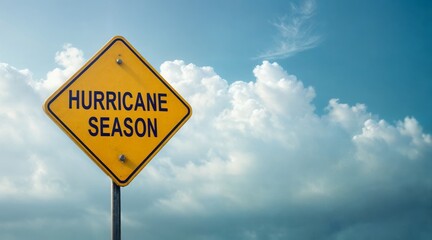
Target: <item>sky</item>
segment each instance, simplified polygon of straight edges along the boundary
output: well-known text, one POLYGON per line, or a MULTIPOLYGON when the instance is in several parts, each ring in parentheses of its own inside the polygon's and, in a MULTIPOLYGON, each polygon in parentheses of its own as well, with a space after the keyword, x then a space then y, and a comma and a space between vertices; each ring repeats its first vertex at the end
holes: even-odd
POLYGON ((254 1, 12 1, 0 0, 0 147, 2 151, 0 174, 0 239, 108 239, 110 235, 110 179, 43 113, 42 106, 46 98, 71 76, 113 36, 123 35, 193 107, 193 115, 185 125, 127 187, 122 188, 122 235, 124 239, 186 239, 207 240, 230 239, 248 240, 269 239, 432 239, 432 93, 432 44, 432 3, 428 1, 344 1, 340 0, 254 1))

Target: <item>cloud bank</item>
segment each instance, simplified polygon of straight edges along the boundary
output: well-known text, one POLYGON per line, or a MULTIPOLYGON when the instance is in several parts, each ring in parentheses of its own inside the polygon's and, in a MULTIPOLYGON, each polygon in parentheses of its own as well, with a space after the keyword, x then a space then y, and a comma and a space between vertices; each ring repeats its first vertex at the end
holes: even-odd
MULTIPOLYGON (((313 104, 315 90, 287 72, 277 63, 265 61, 253 68, 255 79, 230 83, 217 74, 212 67, 202 67, 176 60, 164 62, 160 67, 160 72, 192 105, 194 114, 191 119, 129 186, 123 189, 123 234, 124 238, 179 239, 377 239, 428 239, 432 237, 431 219, 432 179, 430 172, 432 165, 432 137, 423 132, 421 126, 414 117, 408 117, 395 123, 389 123, 372 113, 362 103, 351 106, 336 99, 330 99, 324 115, 318 115, 313 104)), ((41 106, 49 86, 62 82, 82 63, 82 52, 68 45, 55 56, 61 67, 51 72, 65 73, 42 80, 33 79, 29 70, 19 70, 7 64, 0 64, 0 138, 3 154, 0 171, 0 239, 50 239, 109 238, 109 181, 42 113, 41 106)))
POLYGON ((278 21, 273 23, 277 30, 278 35, 276 36, 275 46, 258 56, 258 58, 270 60, 288 58, 300 52, 316 47, 321 41, 322 37, 314 32, 314 27, 313 18, 316 8, 316 2, 313 0, 305 0, 299 5, 292 3, 291 4, 290 14, 278 19, 278 21))

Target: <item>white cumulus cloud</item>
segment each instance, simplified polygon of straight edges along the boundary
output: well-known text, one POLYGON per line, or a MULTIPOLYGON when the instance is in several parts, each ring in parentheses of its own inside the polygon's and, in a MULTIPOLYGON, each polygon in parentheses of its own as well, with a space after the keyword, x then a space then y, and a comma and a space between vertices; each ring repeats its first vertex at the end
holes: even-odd
MULTIPOLYGON (((313 102, 315 90, 274 62, 265 61, 253 68, 254 80, 233 82, 227 81, 208 66, 202 67, 179 60, 164 62, 160 67, 161 73, 193 107, 193 116, 168 144, 129 186, 122 189, 124 236, 129 238, 182 239, 313 239, 317 236, 321 239, 365 239, 374 231, 382 239, 407 238, 426 239, 431 236, 430 221, 432 140, 414 117, 409 117, 392 124, 369 112, 364 104, 348 105, 337 99, 330 99, 324 115, 316 114, 313 102)), ((44 80, 34 80, 29 70, 19 70, 7 64, 0 64, 0 138, 3 155, 0 161, 0 238, 29 239, 49 239, 104 238, 109 235, 109 181, 104 175, 42 112, 42 103, 49 90, 63 83, 82 63, 82 51, 67 45, 55 58, 61 67, 44 80), (49 227, 49 232, 40 231, 49 227)))
POLYGON ((70 44, 65 44, 63 47, 63 51, 57 52, 55 56, 55 61, 60 67, 52 70, 47 73, 47 78, 39 81, 30 82, 32 85, 39 94, 44 98, 48 97, 50 93, 51 93, 60 87, 62 83, 66 81, 66 79, 73 75, 84 63, 84 59, 82 51, 74 47, 70 44))

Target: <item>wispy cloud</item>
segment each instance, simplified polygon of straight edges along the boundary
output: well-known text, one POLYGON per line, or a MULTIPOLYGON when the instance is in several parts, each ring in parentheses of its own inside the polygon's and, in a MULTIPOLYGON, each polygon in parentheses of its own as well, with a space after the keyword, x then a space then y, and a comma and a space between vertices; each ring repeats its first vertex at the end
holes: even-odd
POLYGON ((320 35, 314 32, 313 16, 315 15, 316 8, 316 4, 314 0, 305 0, 299 5, 292 3, 291 6, 291 10, 290 14, 280 18, 272 24, 278 29, 275 46, 259 56, 260 59, 281 59, 290 57, 300 52, 316 47, 322 39, 320 35))

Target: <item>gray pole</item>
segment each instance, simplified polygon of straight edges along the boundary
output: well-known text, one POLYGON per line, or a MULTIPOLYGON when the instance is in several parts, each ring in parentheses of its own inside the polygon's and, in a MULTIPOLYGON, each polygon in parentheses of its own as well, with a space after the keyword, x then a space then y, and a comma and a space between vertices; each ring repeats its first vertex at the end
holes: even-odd
POLYGON ((112 193, 111 191, 112 199, 111 205, 112 213, 112 240, 121 240, 121 194, 120 187, 116 183, 112 182, 112 193))

